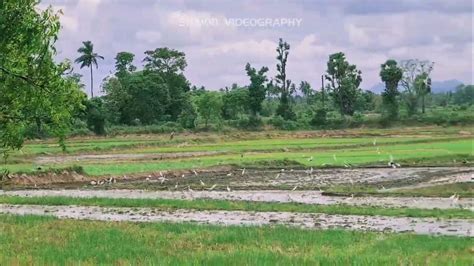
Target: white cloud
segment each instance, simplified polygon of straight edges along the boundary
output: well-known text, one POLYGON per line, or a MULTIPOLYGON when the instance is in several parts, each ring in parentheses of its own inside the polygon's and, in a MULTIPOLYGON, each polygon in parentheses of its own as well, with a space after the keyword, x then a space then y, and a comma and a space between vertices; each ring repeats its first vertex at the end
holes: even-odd
POLYGON ((153 31, 139 30, 140 31, 136 32, 135 36, 137 40, 142 41, 149 43, 155 43, 159 42, 162 38, 162 37, 161 33, 157 31, 153 31))
POLYGON ((228 42, 215 45, 209 47, 204 49, 204 50, 208 55, 212 56, 231 55, 246 56, 249 58, 254 57, 262 59, 270 58, 274 56, 276 52, 275 51, 277 44, 276 42, 269 40, 264 39, 259 41, 255 40, 250 40, 234 42, 228 42))
POLYGON ((84 14, 82 15, 94 14, 96 13, 98 8, 101 3, 101 0, 79 0, 77 4, 77 8, 80 10, 84 11, 84 14))
MULTIPOLYGON (((289 42, 291 46, 288 64, 289 78, 298 83, 302 80, 307 80, 315 87, 319 86, 321 74, 325 71, 327 58, 332 53, 341 51, 345 53, 350 63, 355 64, 363 73, 363 87, 368 88, 379 82, 378 72, 381 63, 388 58, 400 59, 413 58, 428 59, 436 62, 433 79, 458 79, 467 83, 472 81, 473 36, 472 15, 471 3, 467 0, 459 4, 438 0, 427 3, 408 0, 397 2, 379 0, 376 5, 367 0, 357 0, 339 1, 323 0, 316 3, 312 1, 227 1, 209 0, 203 1, 165 0, 155 1, 43 0, 40 8, 53 4, 56 10, 61 8, 65 14, 61 18, 63 28, 60 34, 58 43, 59 59, 77 57, 77 49, 83 40, 93 40, 97 52, 105 56, 96 73, 96 89, 102 77, 106 76, 114 67, 113 59, 118 51, 128 51, 135 52, 138 66, 145 50, 166 46, 184 51, 188 62, 186 75, 193 84, 214 88, 228 86, 233 83, 248 84, 243 66, 248 62, 257 67, 266 66, 270 68, 269 76, 275 76, 276 46, 280 37, 289 42), (288 28, 252 28, 226 26, 226 18, 278 18, 292 16, 287 14, 295 14, 304 21, 300 27, 288 28)), ((79 71, 88 78, 87 70, 79 71)))

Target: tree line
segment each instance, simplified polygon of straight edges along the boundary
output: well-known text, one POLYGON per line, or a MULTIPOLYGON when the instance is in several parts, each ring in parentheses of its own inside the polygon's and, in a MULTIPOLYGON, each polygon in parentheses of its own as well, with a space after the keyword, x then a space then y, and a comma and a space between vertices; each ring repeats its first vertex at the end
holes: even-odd
MULTIPOLYGON (((355 64, 350 63, 342 51, 328 56, 326 73, 321 76, 322 84, 317 90, 306 81, 301 81, 297 86, 287 75, 291 45, 280 38, 276 51, 276 67, 277 73, 275 77, 268 77, 269 66, 257 68, 248 63, 243 68, 249 80, 247 85, 233 84, 215 91, 200 87, 192 86, 185 76, 184 71, 187 65, 185 53, 165 47, 144 51, 143 65, 141 69, 133 64, 136 55, 129 52, 119 52, 115 58, 115 73, 104 80, 102 87, 104 95, 86 101, 86 110, 85 115, 89 127, 98 134, 106 134, 106 124, 119 125, 149 125, 169 122, 179 124, 182 128, 194 129, 201 123, 205 129, 211 124, 219 125, 224 122, 241 128, 254 129, 264 125, 262 118, 267 118, 268 123, 278 126, 298 127, 295 121, 306 120, 309 125, 324 127, 337 112, 340 119, 360 118, 361 114, 367 112, 380 113, 380 121, 386 124, 397 121, 400 117, 401 109, 407 117, 425 113, 426 99, 431 92, 431 80, 430 75, 434 66, 433 62, 414 59, 398 62, 390 58, 380 66, 380 79, 385 85, 385 89, 380 96, 361 89, 362 73, 355 64)), ((84 58, 90 58, 82 52, 87 50, 90 55, 99 56, 88 48, 91 43, 87 41, 78 51, 82 55, 75 61, 82 63, 84 58)), ((461 94, 463 90, 472 90, 472 86, 468 86, 453 94, 461 94)), ((85 65, 92 67, 91 63, 85 65)))
POLYGON ((241 68, 249 79, 246 85, 233 84, 217 91, 191 85, 184 74, 187 65, 185 53, 174 49, 163 47, 145 51, 141 67, 133 65, 135 55, 129 52, 119 52, 115 58, 115 72, 102 81, 103 96, 93 96, 93 70, 98 67, 102 56, 95 51, 92 42, 86 40, 78 50, 79 55, 75 61, 81 68, 90 67, 91 98, 87 98, 81 76, 73 72, 73 64, 69 59, 58 63, 55 59, 56 51, 55 45, 60 28, 59 17, 61 13, 48 8, 42 11, 37 9, 35 0, 0 0, 0 87, 0 152, 6 153, 12 149, 20 149, 26 138, 56 136, 64 148, 64 138, 73 130, 84 129, 106 135, 108 127, 120 125, 167 125, 173 129, 205 129, 229 126, 247 129, 258 129, 269 125, 284 129, 315 128, 335 128, 349 121, 362 121, 371 114, 377 114, 381 122, 392 122, 425 113, 427 106, 445 107, 454 105, 465 109, 473 104, 473 85, 463 86, 453 93, 431 95, 431 75, 434 66, 432 62, 412 59, 403 61, 388 60, 381 65, 380 77, 386 86, 381 96, 361 89, 362 74, 356 65, 350 63, 342 51, 328 56, 326 73, 321 76, 322 86, 312 85, 304 80, 297 84, 287 75, 287 68, 291 61, 291 45, 280 39, 275 50, 276 77, 268 76, 269 67, 247 64, 241 68))

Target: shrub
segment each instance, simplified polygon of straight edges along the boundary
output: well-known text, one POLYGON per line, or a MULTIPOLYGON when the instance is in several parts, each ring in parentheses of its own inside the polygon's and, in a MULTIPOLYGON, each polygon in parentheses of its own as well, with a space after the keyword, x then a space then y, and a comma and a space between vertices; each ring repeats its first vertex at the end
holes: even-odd
POLYGON ((314 115, 311 121, 311 124, 314 126, 323 126, 327 124, 327 110, 323 108, 321 108, 316 110, 314 115))
POLYGON ((290 120, 288 120, 282 119, 284 118, 280 116, 276 116, 269 120, 269 123, 274 127, 278 129, 287 130, 294 130, 298 129, 298 123, 294 121, 290 120))

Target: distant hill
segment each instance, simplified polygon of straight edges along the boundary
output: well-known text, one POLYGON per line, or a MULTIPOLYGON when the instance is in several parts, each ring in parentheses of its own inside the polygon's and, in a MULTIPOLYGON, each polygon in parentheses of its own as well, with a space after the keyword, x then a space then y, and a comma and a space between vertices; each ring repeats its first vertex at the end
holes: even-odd
MULTIPOLYGON (((435 93, 442 93, 450 91, 454 91, 459 85, 463 84, 461 81, 453 79, 449 80, 439 81, 433 81, 432 84, 432 92, 435 93)), ((368 89, 371 91, 375 93, 380 94, 385 88, 384 84, 383 83, 379 83, 368 89)))

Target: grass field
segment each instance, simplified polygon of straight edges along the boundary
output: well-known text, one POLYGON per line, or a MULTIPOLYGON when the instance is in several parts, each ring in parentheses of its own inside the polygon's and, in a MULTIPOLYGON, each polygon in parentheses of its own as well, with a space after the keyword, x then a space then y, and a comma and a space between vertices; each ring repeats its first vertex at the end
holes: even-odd
POLYGON ((469 265, 473 263, 472 252, 473 238, 421 236, 406 234, 391 234, 334 230, 321 231, 279 227, 223 227, 187 224, 107 222, 60 220, 48 217, 34 216, 14 216, 0 215, 0 263, 4 265, 33 264, 63 265, 68 264, 95 265, 100 264, 135 265, 139 264, 192 265, 240 265, 244 264, 261 265, 383 265, 427 264, 432 265, 469 265))
MULTIPOLYGON (((304 214, 338 215, 357 230, 366 227, 365 219, 379 219, 380 233, 337 229, 315 230, 278 226, 272 223, 265 226, 228 226, 157 222, 153 223, 116 222, 58 219, 48 216, 32 216, 0 215, 0 265, 46 264, 51 265, 77 264, 84 265, 142 265, 146 264, 183 265, 459 265, 473 265, 474 242, 469 229, 474 217, 469 199, 473 197, 474 187, 468 175, 474 160, 472 127, 420 127, 415 128, 361 129, 330 131, 195 133, 179 133, 171 140, 168 134, 101 137, 77 137, 67 141, 68 150, 64 153, 53 140, 29 141, 21 151, 13 152, 4 166, 19 180, 10 187, 1 183, 4 189, 38 189, 73 188, 81 191, 106 190, 116 193, 116 189, 144 189, 154 193, 178 193, 178 199, 144 198, 75 198, 69 195, 40 197, 0 196, 0 202, 12 209, 47 206, 54 214, 61 205, 81 216, 90 211, 78 213, 79 206, 97 206, 123 213, 119 207, 129 207, 131 217, 156 215, 160 211, 174 215, 180 211, 193 212, 233 211, 250 212, 253 220, 255 212, 267 214, 290 212, 289 217, 304 214), (240 190, 273 189, 288 194, 292 190, 322 190, 334 201, 334 195, 344 196, 343 203, 324 205, 294 202, 292 198, 286 203, 239 200, 235 198, 205 199, 193 195, 187 200, 181 193, 210 192, 228 193, 229 185, 237 196, 240 190), (416 220, 430 220, 429 224, 445 230, 437 236, 432 232, 401 229, 400 233, 385 233, 392 230, 385 222, 396 218, 398 222, 408 216, 410 226, 417 227, 416 220), (366 196, 393 197, 394 202, 408 201, 410 208, 382 203, 376 206, 358 205, 354 202, 366 196), (116 175, 117 183, 95 186, 90 180, 103 180, 109 175, 116 175), (164 169, 169 181, 160 184, 157 178, 164 169), (402 165, 394 173, 387 163, 391 160, 402 165), (344 168, 322 170, 313 175, 306 172, 311 168, 344 168), (445 197, 438 200, 439 208, 431 208, 434 199, 425 197, 445 197), (413 166, 454 166, 443 168, 410 168, 413 166), (350 220, 344 215, 360 215, 360 221, 350 220), (63 173, 63 168, 80 173, 76 177, 70 172, 63 173), (379 167, 354 171, 350 168, 379 167), (451 232, 457 232, 458 237, 447 236, 451 232), (246 176, 241 172, 244 167, 248 170, 246 176), (61 178, 71 178, 62 183, 61 178), (153 210, 143 214, 146 208, 153 210)), ((321 219, 313 224, 325 224, 321 219)))
POLYGON ((204 168, 222 165, 233 165, 241 167, 256 167, 269 164, 275 167, 284 167, 288 162, 301 168, 308 167, 331 167, 373 165, 385 165, 392 159, 407 166, 428 165, 456 165, 469 164, 474 160, 472 130, 468 128, 424 128, 416 130, 383 130, 365 131, 357 130, 332 133, 316 132, 298 132, 293 134, 278 132, 221 135, 215 134, 193 134, 178 136, 171 141, 167 135, 159 135, 104 138, 79 138, 68 141, 68 156, 78 156, 77 161, 55 162, 40 164, 36 163, 35 156, 62 156, 59 146, 49 141, 28 143, 21 151, 13 153, 9 161, 3 167, 12 172, 34 172, 40 165, 42 169, 70 167, 74 165, 82 166, 87 175, 118 175, 136 173, 143 173, 163 170, 204 168), (81 159, 80 155, 97 154, 117 154, 148 154, 155 158, 147 157, 139 159, 131 158, 119 159, 115 158, 95 160, 81 159), (185 152, 220 152, 216 154, 206 154, 182 157, 185 152), (174 154, 173 158, 159 158, 158 154, 174 154))

